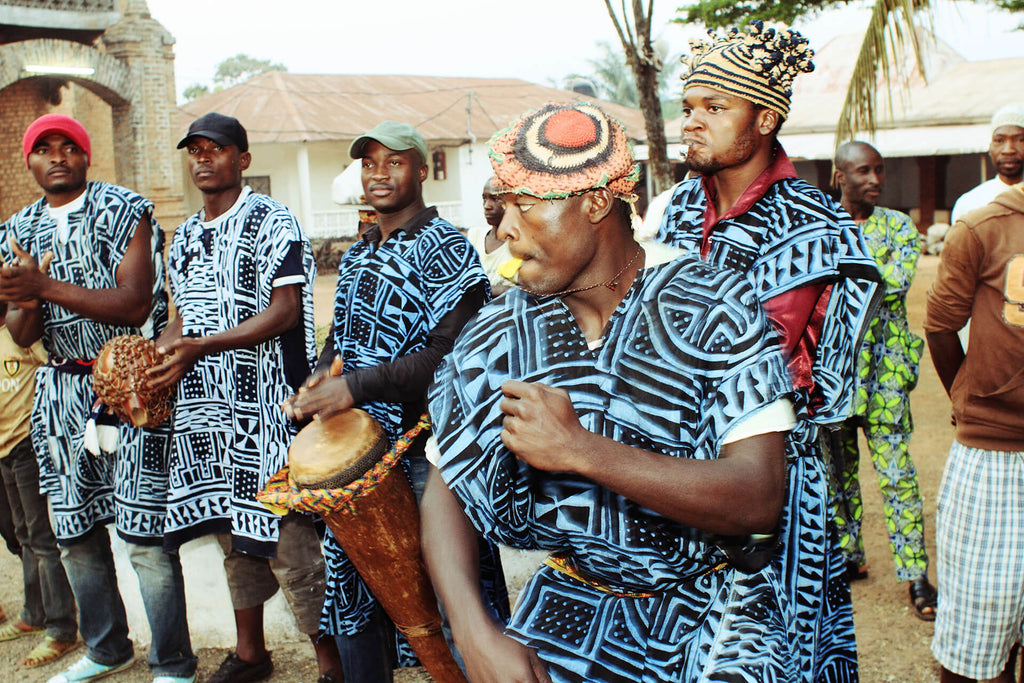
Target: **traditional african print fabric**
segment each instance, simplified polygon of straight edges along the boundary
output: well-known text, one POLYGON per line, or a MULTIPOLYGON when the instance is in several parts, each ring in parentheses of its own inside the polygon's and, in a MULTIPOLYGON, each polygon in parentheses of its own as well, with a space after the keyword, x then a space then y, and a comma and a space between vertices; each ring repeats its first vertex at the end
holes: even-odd
MULTIPOLYGON (((212 533, 231 533, 234 549, 262 557, 273 557, 280 518, 254 499, 260 489, 287 461, 287 450, 296 431, 279 406, 295 391, 286 381, 283 337, 277 337, 252 348, 231 350, 202 357, 178 383, 165 544, 172 549, 193 538, 212 533)), ((225 214, 205 225, 201 211, 188 219, 176 230, 168 258, 170 289, 185 336, 208 336, 232 328, 268 308, 277 271, 294 243, 302 244, 302 277, 301 319, 304 335, 302 352, 310 369, 315 359, 312 295, 315 272, 310 246, 293 213, 271 198, 245 188, 233 207, 225 214)))
POLYGON ((485 308, 467 326, 437 374, 430 393, 430 408, 441 455, 438 468, 475 526, 491 539, 517 548, 550 550, 586 582, 548 565, 533 576, 520 597, 507 633, 536 649, 554 681, 790 681, 794 667, 790 626, 783 620, 785 596, 772 565, 748 576, 725 565, 725 553, 705 541, 702 531, 672 521, 585 478, 536 470, 515 457, 502 443, 501 383, 507 380, 540 382, 567 390, 583 427, 618 442, 680 458, 716 459, 726 432, 736 421, 788 394, 790 385, 782 355, 749 286, 740 277, 685 256, 666 264, 642 271, 609 322, 603 344, 593 351, 560 298, 538 299, 516 288, 485 308))
POLYGON ((858 426, 863 429, 882 495, 887 528, 898 581, 910 581, 927 574, 929 562, 925 546, 923 505, 915 466, 909 455, 908 445, 912 431, 909 411, 900 424, 876 424, 851 421, 841 432, 842 458, 832 458, 835 464, 842 463, 842 470, 836 474, 841 488, 836 515, 840 544, 847 561, 861 565, 866 562, 861 527, 863 502, 859 472, 858 426))
MULTIPOLYGON (((334 313, 335 347, 343 359, 345 372, 388 363, 424 348, 428 334, 471 288, 488 282, 474 248, 458 231, 429 208, 378 245, 365 239, 353 244, 340 261, 334 313)), ((363 630, 373 613, 375 601, 335 539, 328 534, 324 546, 328 570, 322 629, 328 633, 353 635, 363 630)), ((426 397, 409 397, 408 403, 369 402, 359 406, 369 412, 382 426, 392 444, 420 417, 426 397)), ((498 595, 504 588, 496 546, 480 569, 485 588, 499 614, 501 601, 498 595)), ((411 651, 404 645, 400 664, 408 664, 411 651)), ((504 611, 507 617, 507 596, 504 611)))
MULTIPOLYGON (((787 440, 790 464, 789 503, 781 528, 782 549, 777 559, 780 576, 792 598, 785 619, 794 626, 802 681, 850 681, 858 679, 852 612, 848 587, 843 576, 844 562, 835 537, 828 478, 819 442, 822 425, 836 425, 852 412, 854 363, 864 327, 874 304, 877 275, 874 262, 866 252, 853 223, 827 196, 798 178, 786 178, 773 183, 746 213, 719 221, 712 230, 706 261, 747 275, 762 303, 776 296, 812 284, 833 285, 812 369, 815 386, 813 415, 807 410, 812 398, 798 393, 798 425, 787 440)), ((700 255, 706 197, 700 178, 680 182, 665 213, 657 239, 700 255)))
POLYGON ((914 580, 927 572, 928 562, 924 541, 924 515, 916 470, 907 448, 913 427, 910 409, 910 391, 916 386, 923 339, 911 332, 907 321, 906 296, 914 277, 921 248, 917 228, 906 214, 877 206, 871 216, 858 226, 877 265, 886 292, 877 314, 867 328, 858 359, 854 417, 843 424, 843 457, 833 459, 839 490, 839 502, 836 519, 841 545, 848 561, 864 564, 865 556, 861 535, 862 499, 858 474, 859 456, 856 429, 863 427, 882 493, 890 544, 896 566, 896 576, 899 581, 914 580))
MULTIPOLYGON (((163 532, 167 485, 168 425, 153 429, 140 429, 126 423, 120 423, 117 453, 95 456, 84 451, 83 436, 95 397, 92 391, 91 366, 60 361, 93 361, 106 341, 121 334, 141 334, 153 338, 167 323, 167 297, 164 287, 163 232, 152 217, 152 203, 126 188, 99 182, 87 182, 82 208, 69 214, 67 235, 58 235, 56 222, 49 215, 45 198, 25 208, 3 226, 4 237, 10 235, 38 261, 46 251, 53 251, 49 277, 91 289, 116 288, 115 276, 142 216, 149 216, 153 230, 152 250, 154 269, 153 309, 143 328, 97 323, 50 302, 42 302, 44 329, 42 340, 52 362, 38 370, 32 420, 32 441, 40 466, 40 489, 49 496, 54 518, 54 531, 61 545, 71 545, 97 526, 114 521, 120 537, 137 544, 159 544, 163 532)), ((1 239, 0 252, 4 260, 13 258, 6 239, 1 239)))
POLYGON ((914 278, 921 249, 920 237, 917 228, 907 215, 893 210, 876 207, 872 215, 859 226, 870 253, 875 258, 884 288, 884 297, 875 317, 867 327, 858 358, 857 373, 858 378, 853 413, 875 424, 899 424, 905 414, 910 412, 909 393, 917 385, 919 364, 923 340, 909 330, 907 319, 906 296, 914 278))

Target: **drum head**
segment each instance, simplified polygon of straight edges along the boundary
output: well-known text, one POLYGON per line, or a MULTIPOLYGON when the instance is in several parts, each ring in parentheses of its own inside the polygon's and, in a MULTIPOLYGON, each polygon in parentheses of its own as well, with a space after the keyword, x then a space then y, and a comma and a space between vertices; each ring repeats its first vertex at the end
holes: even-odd
POLYGON ((366 412, 358 409, 349 409, 324 420, 315 420, 300 431, 289 448, 289 468, 292 479, 300 487, 306 489, 332 489, 344 487, 362 477, 387 451, 387 441, 380 426, 375 419, 366 412))

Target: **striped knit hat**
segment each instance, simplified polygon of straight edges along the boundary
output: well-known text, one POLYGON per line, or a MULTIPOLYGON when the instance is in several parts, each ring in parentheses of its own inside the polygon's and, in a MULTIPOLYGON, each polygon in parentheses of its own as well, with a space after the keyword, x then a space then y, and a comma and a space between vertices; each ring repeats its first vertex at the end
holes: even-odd
POLYGON ((551 103, 522 115, 508 128, 496 134, 490 142, 491 161, 499 186, 497 192, 529 195, 543 199, 562 199, 606 186, 618 198, 631 202, 637 199, 632 190, 639 178, 640 169, 633 159, 623 127, 619 123, 593 104, 585 101, 567 104, 551 103))
POLYGON ((788 116, 794 78, 800 73, 813 71, 813 52, 808 46, 808 41, 798 32, 788 29, 776 32, 773 28, 765 29, 762 21, 753 21, 744 32, 733 26, 725 35, 708 32, 712 42, 690 40, 691 56, 682 60, 691 67, 689 73, 683 76, 685 90, 694 86, 705 86, 726 92, 778 112, 784 119, 788 116))

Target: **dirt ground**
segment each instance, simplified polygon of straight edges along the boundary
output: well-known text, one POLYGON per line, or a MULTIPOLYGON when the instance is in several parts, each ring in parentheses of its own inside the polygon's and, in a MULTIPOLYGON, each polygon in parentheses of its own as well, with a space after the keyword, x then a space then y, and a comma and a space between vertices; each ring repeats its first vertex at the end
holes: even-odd
MULTIPOLYGON (((853 599, 860 660, 861 680, 865 683, 910 683, 938 681, 938 669, 928 649, 934 626, 915 617, 910 607, 906 585, 896 583, 872 467, 862 448, 865 498, 864 533, 870 570, 869 579, 853 584, 853 599)), ((916 429, 910 449, 918 469, 925 504, 927 545, 930 555, 934 555, 934 524, 935 498, 952 434, 948 399, 936 376, 928 354, 922 359, 920 384, 911 398, 916 429)), ((269 634, 276 669, 271 683, 314 683, 317 675, 309 643, 273 643, 273 634, 269 634)), ((77 652, 54 664, 35 670, 23 670, 19 663, 34 645, 35 638, 25 638, 0 644, 0 673, 0 681, 45 681, 77 657, 77 652)), ((908 299, 911 328, 921 336, 925 294, 936 273, 938 257, 924 256, 908 299)), ((15 557, 3 552, 0 556, 0 602, 9 614, 16 614, 21 604, 20 567, 15 557)), ((317 324, 322 325, 329 321, 333 279, 328 275, 317 282, 317 324)), ((138 662, 132 669, 109 680, 121 683, 144 683, 152 680, 145 663, 146 648, 138 648, 138 662)), ((199 651, 199 681, 209 678, 227 653, 227 649, 204 649, 199 651)), ((512 591, 521 586, 533 563, 533 557, 509 555, 512 591)), ((414 669, 397 672, 395 681, 410 683, 432 680, 421 670, 414 669)))

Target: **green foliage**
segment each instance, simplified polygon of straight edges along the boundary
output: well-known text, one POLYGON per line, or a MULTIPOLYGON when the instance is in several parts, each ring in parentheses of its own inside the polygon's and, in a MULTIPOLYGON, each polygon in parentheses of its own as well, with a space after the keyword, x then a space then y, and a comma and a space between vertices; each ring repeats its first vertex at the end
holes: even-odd
POLYGON ((212 81, 220 87, 224 88, 239 84, 257 75, 270 71, 288 71, 284 64, 254 58, 241 53, 233 57, 227 58, 218 64, 212 81))
POLYGON ((211 89, 207 86, 199 83, 195 83, 185 88, 182 94, 187 101, 192 101, 209 94, 211 89))
MULTIPOLYGON (((1011 12, 1024 13, 1024 0, 996 0, 996 6, 1011 12)), ((1024 30, 1024 21, 1017 26, 1017 30, 1024 30)))
MULTIPOLYGON (((812 16, 825 9, 849 4, 849 0, 744 0, 737 2, 730 0, 697 0, 694 4, 682 7, 677 10, 680 16, 673 20, 678 23, 698 23, 711 28, 721 28, 735 25, 742 26, 755 18, 771 22, 779 22, 790 26, 798 17, 812 16)), ((1007 0, 1020 2, 1024 0, 1007 0)))

